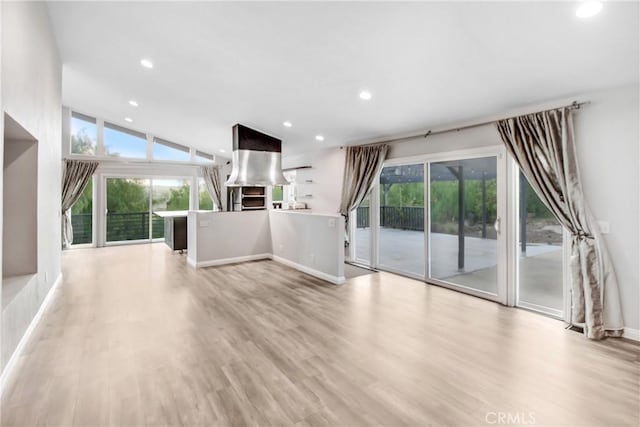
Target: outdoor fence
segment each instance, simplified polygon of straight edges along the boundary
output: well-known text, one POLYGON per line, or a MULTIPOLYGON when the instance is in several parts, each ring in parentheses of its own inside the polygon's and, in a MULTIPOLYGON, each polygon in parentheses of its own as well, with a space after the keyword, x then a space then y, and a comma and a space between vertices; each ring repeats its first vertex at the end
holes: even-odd
MULTIPOLYGON (((409 230, 424 231, 424 207, 403 207, 385 206, 380 208, 380 217, 381 227, 409 230)), ((369 227, 369 207, 357 207, 357 228, 365 228, 369 227)))
MULTIPOLYGON (((149 212, 115 213, 109 212, 107 215, 107 242, 135 240, 143 240, 149 238, 149 212)), ((91 243, 92 239, 92 213, 83 213, 81 214, 72 214, 73 237, 73 244, 91 243)), ((164 238, 164 219, 156 215, 153 215, 152 222, 152 234, 153 238, 164 238)))

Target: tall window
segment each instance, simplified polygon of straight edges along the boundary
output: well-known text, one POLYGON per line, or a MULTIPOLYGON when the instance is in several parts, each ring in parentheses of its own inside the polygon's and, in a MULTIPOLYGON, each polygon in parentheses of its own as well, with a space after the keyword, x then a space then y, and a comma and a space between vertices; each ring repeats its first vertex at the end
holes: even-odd
POLYGON ((147 157, 147 143, 145 134, 128 129, 109 123, 105 123, 104 130, 104 135, 105 153, 109 156, 127 158, 132 158, 143 159, 147 157))
POLYGON ((71 118, 71 153, 82 155, 96 155, 97 137, 97 132, 96 119, 79 113, 73 112, 71 118))
POLYGON ((190 161, 190 155, 189 148, 181 145, 158 138, 154 138, 153 151, 153 160, 174 161, 190 161))
POLYGON ((88 244, 93 242, 92 227, 93 197, 93 179, 88 182, 88 183, 80 197, 72 207, 71 210, 71 215, 73 231, 73 245, 84 244, 88 244))
POLYGON ((199 185, 198 189, 199 193, 199 210, 214 210, 214 203, 207 189, 204 179, 200 177, 199 181, 199 185))

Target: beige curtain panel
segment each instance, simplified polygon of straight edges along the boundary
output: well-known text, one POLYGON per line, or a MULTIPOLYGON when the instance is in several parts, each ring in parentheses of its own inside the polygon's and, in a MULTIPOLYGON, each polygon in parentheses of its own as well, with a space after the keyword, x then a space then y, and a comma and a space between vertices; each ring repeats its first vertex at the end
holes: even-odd
MULTIPOLYGON (((354 146, 346 147, 345 160, 345 165, 341 201, 339 213, 345 217, 345 224, 348 230, 347 222, 348 222, 349 213, 357 207, 366 196, 373 184, 374 179, 377 177, 381 170, 388 151, 388 145, 386 144, 371 146, 354 146)), ((348 240, 348 232, 346 237, 348 240)))
POLYGON ((504 143, 515 159, 537 194, 572 236, 570 265, 571 287, 571 324, 584 328, 585 335, 591 339, 601 339, 607 336, 621 336, 624 329, 617 280, 605 245, 585 200, 581 186, 575 148, 572 109, 564 108, 498 121, 497 128, 504 143))
POLYGON ((71 208, 81 195, 89 181, 95 172, 99 164, 97 161, 71 160, 65 160, 63 166, 62 189, 62 238, 63 248, 68 248, 73 242, 73 231, 71 219, 71 208))
POLYGON ((217 207, 219 211, 224 211, 224 208, 222 198, 222 184, 220 176, 220 166, 203 166, 201 169, 201 174, 203 178, 208 192, 214 203, 217 207))

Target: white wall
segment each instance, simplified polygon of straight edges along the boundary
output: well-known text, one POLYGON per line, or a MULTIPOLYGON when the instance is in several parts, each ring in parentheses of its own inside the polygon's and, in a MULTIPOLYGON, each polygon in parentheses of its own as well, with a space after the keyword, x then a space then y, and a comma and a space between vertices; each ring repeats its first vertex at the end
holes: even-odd
POLYGON ((189 212, 188 223, 188 260, 191 265, 200 266, 223 264, 234 258, 236 262, 271 253, 271 243, 269 231, 268 210, 260 211, 230 212, 189 212))
MULTIPOLYGON (((60 216, 61 172, 60 154, 61 126, 61 65, 45 4, 41 2, 2 2, 2 37, 2 109, 39 141, 38 160, 38 279, 30 290, 29 298, 25 298, 22 310, 26 319, 32 319, 53 284, 60 274, 61 238, 60 216)), ((28 326, 24 321, 9 328, 3 319, 2 331, 3 355, 11 352, 28 326)))
MULTIPOLYGON (((0 107, 4 104, 3 100, 4 95, 2 81, 4 76, 3 71, 3 63, 2 59, 3 55, 3 38, 2 31, 3 9, 1 2, 0 5, 0 107)), ((2 321, 2 316, 0 316, 0 358, 3 353, 2 338, 2 331, 4 327, 4 323, 2 321)), ((0 135, 4 135, 4 113, 0 110, 0 135)), ((0 158, 3 158, 4 152, 4 144, 0 142, 0 158)), ((3 286, 0 284, 0 307, 2 307, 3 294, 2 290, 3 286)), ((0 175, 0 193, 3 193, 3 179, 0 175)), ((0 212, 2 212, 4 207, 3 204, 3 197, 0 197, 0 212)), ((0 216, 0 236, 3 231, 3 220, 0 216)), ((2 245, 0 245, 0 260, 3 254, 2 245)), ((0 360, 0 373, 2 373, 3 369, 2 363, 0 360)), ((2 383, 0 383, 0 387, 2 387, 2 383)))
POLYGON ((610 233, 604 236, 609 249, 620 286, 625 324, 628 328, 640 329, 640 253, 638 236, 640 232, 639 163, 640 126, 639 95, 640 87, 637 85, 593 93, 584 96, 592 102, 574 115, 577 152, 584 194, 596 219, 610 222, 610 233))
POLYGON ((269 218, 272 249, 275 260, 286 263, 290 262, 299 266, 304 266, 326 275, 324 278, 334 283, 344 283, 344 218, 338 214, 318 214, 273 210, 269 212, 269 218))
POLYGON ((344 219, 335 213, 331 215, 279 210, 262 211, 228 212, 189 212, 188 221, 188 263, 195 267, 204 267, 258 259, 272 258, 277 261, 335 284, 344 283, 344 219))
POLYGON ((391 144, 387 158, 391 159, 408 157, 420 155, 475 148, 487 146, 493 146, 502 144, 493 125, 486 125, 455 132, 450 132, 416 138, 405 142, 391 144))
POLYGON ((330 148, 308 154, 283 157, 283 168, 291 168, 303 166, 311 166, 311 168, 298 169, 296 173, 297 195, 297 200, 303 202, 316 213, 323 213, 334 214, 338 212, 340 204, 345 158, 344 151, 338 148, 330 148), (311 197, 304 196, 311 193, 311 197))

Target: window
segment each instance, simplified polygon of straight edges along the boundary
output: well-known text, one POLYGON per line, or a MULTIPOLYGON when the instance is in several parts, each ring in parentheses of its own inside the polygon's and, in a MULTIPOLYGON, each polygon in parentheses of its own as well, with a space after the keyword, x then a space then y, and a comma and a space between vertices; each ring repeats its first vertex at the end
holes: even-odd
POLYGON ((139 159, 155 161, 186 162, 185 163, 211 164, 215 163, 215 155, 200 151, 195 151, 195 155, 192 159, 192 148, 156 137, 151 142, 148 134, 110 123, 79 113, 71 111, 69 126, 70 140, 70 153, 74 155, 87 156, 106 156, 125 159, 139 159))
POLYGON ((201 163, 213 163, 215 158, 214 157, 214 156, 197 150, 196 153, 196 159, 195 157, 196 162, 201 163))
POLYGON ((145 134, 131 130, 109 123, 105 123, 104 132, 105 153, 109 156, 127 158, 141 158, 143 159, 147 157, 147 143, 145 134))
POLYGON ((107 190, 106 242, 139 241, 160 238, 164 238, 164 219, 154 213, 162 211, 185 211, 189 209, 190 203, 190 178, 125 178, 107 177, 107 190))
POLYGON ((153 151, 153 160, 178 161, 190 161, 190 155, 189 148, 178 144, 163 140, 158 138, 154 138, 153 151))
POLYGON ((274 186, 272 190, 272 200, 275 201, 283 201, 283 186, 279 185, 281 186, 274 186))
POLYGON ((93 238, 92 233, 93 229, 92 225, 93 199, 93 178, 88 183, 80 197, 74 204, 71 209, 71 216, 73 232, 73 245, 84 244, 88 244, 93 242, 93 238))
POLYGON ((199 206, 198 204, 200 210, 214 210, 214 204, 212 199, 210 196, 203 178, 199 178, 199 188, 198 186, 199 193, 199 206))
POLYGON ((131 178, 107 178, 106 185, 107 204, 106 225, 106 242, 149 240, 150 204, 151 183, 149 179, 131 178))
POLYGON ((277 201, 288 202, 295 199, 295 193, 296 171, 292 170, 293 171, 284 171, 283 176, 289 181, 290 185, 280 185, 272 187, 272 201, 277 201))
POLYGON ((97 137, 97 132, 96 119, 77 113, 73 112, 71 116, 71 124, 70 128, 71 138, 71 153, 82 155, 96 155, 97 137))
POLYGON ((189 210, 190 192, 190 179, 151 179, 152 211, 152 238, 164 238, 164 219, 154 213, 161 211, 184 211, 189 210))

